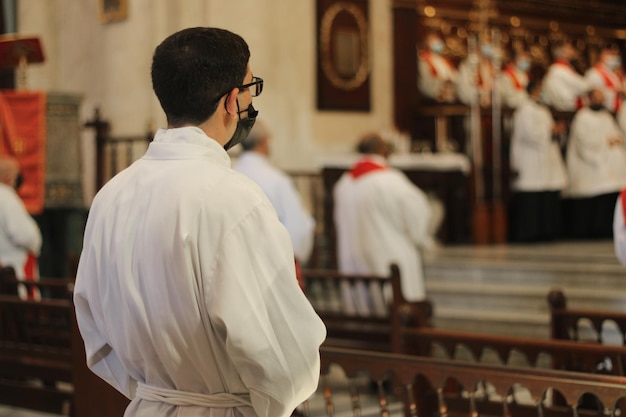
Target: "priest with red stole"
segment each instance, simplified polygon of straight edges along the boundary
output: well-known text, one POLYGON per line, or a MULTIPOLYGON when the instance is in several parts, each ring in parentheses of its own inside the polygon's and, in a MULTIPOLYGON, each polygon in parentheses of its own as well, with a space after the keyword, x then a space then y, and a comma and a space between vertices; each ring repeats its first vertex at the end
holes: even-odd
POLYGON ((585 78, 591 87, 602 89, 605 99, 604 105, 611 113, 615 114, 619 111, 624 97, 624 81, 620 69, 622 65, 621 57, 618 50, 614 48, 604 48, 601 53, 598 62, 585 73, 585 78))
POLYGON ((457 71, 453 63, 444 56, 443 53, 446 47, 444 42, 440 35, 434 32, 427 35, 425 41, 425 47, 418 53, 418 75, 419 73, 418 86, 420 91, 427 99, 431 99, 438 102, 455 102, 457 97, 456 92, 456 85, 457 71))
POLYGON ((517 107, 528 98, 527 87, 529 80, 528 73, 531 67, 531 60, 529 55, 525 50, 520 50, 515 53, 515 59, 503 69, 500 81, 501 92, 503 104, 507 107, 513 109, 517 107))
MULTIPOLYGON (((388 276, 392 262, 398 265, 401 276, 402 294, 410 301, 425 299, 424 276, 420 249, 434 244, 428 228, 431 216, 431 209, 426 195, 401 172, 388 166, 386 162, 389 147, 378 134, 368 134, 360 141, 358 149, 362 156, 340 179, 333 190, 334 202, 334 218, 337 235, 338 257, 338 266, 341 273, 388 276)), ((380 288, 358 288, 354 292, 344 285, 342 289, 343 306, 347 313, 384 315, 387 310, 380 288)))
POLYGON ((575 111, 583 107, 583 97, 591 88, 586 79, 576 71, 572 64, 579 54, 570 42, 561 42, 554 47, 553 54, 554 61, 549 67, 544 80, 544 100, 545 104, 559 111, 575 111))

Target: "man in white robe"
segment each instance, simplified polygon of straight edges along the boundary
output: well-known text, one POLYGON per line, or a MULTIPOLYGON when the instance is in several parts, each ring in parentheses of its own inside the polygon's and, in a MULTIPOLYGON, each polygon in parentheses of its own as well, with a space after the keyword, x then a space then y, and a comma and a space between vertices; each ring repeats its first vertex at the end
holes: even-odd
POLYGON ((516 242, 532 242, 552 240, 560 236, 561 218, 561 192, 567 184, 567 175, 559 143, 554 140, 565 128, 563 124, 556 124, 549 109, 540 100, 542 82, 533 80, 528 85, 528 95, 518 106, 513 115, 513 128, 511 140, 510 159, 513 180, 511 186, 513 192, 509 209, 509 239, 516 242))
POLYGON ((79 328, 85 343, 87 363, 91 370, 132 400, 124 416, 142 417, 207 416, 290 416, 295 407, 315 391, 319 376, 319 347, 325 336, 325 328, 297 284, 290 239, 265 194, 251 179, 231 169, 226 149, 244 139, 257 114, 251 98, 261 93, 262 79, 253 76, 248 65, 249 53, 247 43, 232 32, 211 28, 190 28, 171 35, 156 48, 152 64, 152 85, 168 119, 168 129, 160 129, 143 157, 109 181, 97 194, 90 209, 78 271, 74 297, 79 328))
POLYGON ((601 89, 605 98, 604 106, 615 115, 618 112, 622 104, 624 97, 624 81, 622 75, 619 70, 622 64, 620 55, 618 49, 608 48, 604 48, 600 55, 599 61, 585 73, 585 78, 591 87, 601 89))
POLYGON ((496 74, 493 64, 495 54, 502 53, 498 50, 494 50, 491 39, 488 35, 483 35, 480 40, 480 44, 476 53, 477 57, 477 61, 475 65, 472 61, 472 57, 468 55, 459 65, 457 81, 457 93, 460 101, 466 105, 471 106, 476 94, 478 95, 478 102, 481 107, 489 109, 492 105, 492 99, 496 74))
MULTIPOLYGON (((37 223, 27 211, 23 202, 14 189, 19 172, 19 165, 15 159, 8 157, 0 157, 0 266, 11 266, 15 271, 16 277, 20 280, 38 280, 39 276, 38 269, 38 258, 42 244, 42 235, 37 223)), ((37 300, 41 298, 39 290, 33 287, 29 288, 23 285, 18 285, 18 295, 23 299, 32 299, 37 300)))
POLYGON ((531 62, 529 54, 525 51, 521 50, 516 52, 514 61, 505 66, 502 72, 500 80, 500 90, 503 104, 507 107, 514 109, 528 98, 527 87, 529 80, 528 73, 531 67, 531 62))
POLYGON ((589 95, 589 105, 577 112, 571 124, 566 159, 569 181, 567 192, 568 200, 566 210, 569 217, 566 221, 566 230, 570 230, 570 238, 612 238, 612 227, 611 223, 618 193, 626 186, 626 148, 624 144, 624 137, 611 113, 603 106, 604 98, 602 91, 596 88, 589 95))
POLYGON ((451 103, 456 101, 456 86, 457 71, 453 64, 443 54, 445 47, 445 43, 439 34, 435 33, 429 33, 424 41, 425 47, 418 53, 418 75, 419 73, 418 86, 420 91, 426 98, 441 102, 451 103))
POLYGON ((295 257, 300 265, 304 264, 308 261, 313 248, 315 221, 305 208, 297 191, 290 177, 270 163, 268 159, 270 152, 269 133, 265 125, 261 122, 256 122, 249 135, 242 143, 244 151, 239 157, 233 168, 246 175, 258 184, 265 193, 276 210, 279 219, 288 231, 294 250, 295 257))
MULTIPOLYGON (((431 247, 434 241, 428 233, 431 211, 426 195, 401 172, 388 166, 385 161, 387 146, 379 135, 371 134, 364 137, 360 142, 359 149, 363 156, 350 170, 343 174, 333 189, 334 209, 334 219, 337 235, 338 266, 341 273, 389 276, 391 263, 397 264, 400 271, 403 296, 410 302, 425 299, 425 285, 420 250, 424 247, 431 247)), ((363 314, 374 313, 380 315, 385 311, 381 309, 380 298, 374 293, 368 301, 352 295, 353 301, 344 288, 343 295, 344 308, 363 314)))
POLYGON ((543 99, 546 105, 560 111, 575 111, 583 106, 584 102, 584 96, 591 88, 584 76, 578 73, 574 68, 571 63, 579 54, 570 42, 563 42, 555 46, 553 53, 554 61, 549 67, 543 82, 543 99))

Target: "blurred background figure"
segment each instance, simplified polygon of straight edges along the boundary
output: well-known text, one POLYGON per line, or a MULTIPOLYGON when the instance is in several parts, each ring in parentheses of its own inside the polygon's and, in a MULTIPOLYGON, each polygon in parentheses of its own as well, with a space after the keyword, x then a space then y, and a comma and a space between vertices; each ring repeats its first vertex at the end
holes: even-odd
MULTIPOLYGON (((378 133, 371 133, 363 137, 358 144, 358 151, 362 156, 338 181, 333 189, 335 226, 337 232, 338 266, 341 273, 388 276, 390 265, 395 262, 400 269, 403 296, 410 301, 425 299, 425 288, 421 249, 433 247, 433 238, 428 234, 431 217, 431 209, 426 195, 401 172, 387 165, 388 145, 378 133)), ((387 310, 379 289, 370 288, 370 301, 361 293, 350 300, 351 295, 342 289, 344 306, 348 309, 354 309, 363 315, 373 311, 376 315, 384 315, 387 310)))
POLYGON ((569 238, 612 238, 612 221, 618 193, 626 186, 626 150, 622 134, 613 116, 604 106, 605 99, 602 90, 594 89, 588 94, 589 105, 579 110, 572 121, 566 158, 569 182, 565 212, 568 216, 565 220, 569 238))
POLYGON ((553 49, 553 62, 549 67, 543 82, 544 98, 544 103, 558 111, 575 111, 583 106, 584 100, 584 96, 590 89, 589 84, 582 75, 577 72, 571 63, 578 57, 578 52, 569 41, 557 43, 553 49))
POLYGON ((261 120, 257 120, 249 135, 242 143, 243 150, 233 168, 249 177, 260 186, 276 210, 279 220, 286 228, 291 239, 297 264, 298 276, 302 285, 301 277, 299 273, 299 267, 307 263, 313 249, 315 221, 304 206, 298 193, 289 176, 271 164, 268 158, 270 153, 270 133, 266 126, 261 120))
MULTIPOLYGON (((16 192, 15 188, 19 173, 19 165, 15 159, 7 157, 0 157, 0 266, 10 266, 14 268, 17 278, 23 281, 38 280, 39 276, 38 265, 38 257, 41 249, 42 239, 40 230, 36 222, 27 211, 22 201, 16 192)), ((39 300, 41 296, 38 289, 32 287, 28 288, 23 285, 18 285, 18 295, 23 299, 39 300)))
POLYGON ((515 53, 513 61, 506 65, 502 72, 500 82, 502 101, 505 106, 514 109, 528 97, 527 88, 529 78, 528 74, 531 67, 531 61, 530 56, 525 50, 520 50, 515 53))
POLYGON ((542 85, 541 80, 533 80, 527 86, 528 96, 522 100, 514 113, 510 155, 511 167, 514 173, 512 184, 513 193, 509 211, 509 239, 516 242, 532 242, 553 240, 560 236, 560 227, 562 223, 561 194, 567 183, 567 175, 559 144, 556 140, 566 127, 561 124, 556 124, 549 109, 540 100, 542 85))
POLYGON ((477 57, 477 62, 475 66, 472 60, 471 51, 465 59, 460 63, 458 73, 457 93, 460 101, 464 104, 471 106, 474 94, 478 94, 479 105, 484 108, 491 107, 492 96, 495 80, 495 72, 493 62, 495 55, 501 52, 495 49, 491 42, 491 38, 488 34, 484 33, 480 37, 476 53, 477 57))
POLYGON ((418 84, 419 90, 426 98, 441 102, 451 103, 456 101, 456 86, 457 71, 454 65, 443 54, 446 46, 440 35, 434 32, 430 32, 425 39, 423 48, 418 55, 418 73, 419 77, 418 84))
POLYGON ((621 71, 622 65, 622 59, 618 49, 614 48, 604 48, 601 52, 598 62, 585 73, 585 77, 590 87, 602 90, 605 100, 604 107, 614 114, 618 113, 624 98, 624 82, 621 71))

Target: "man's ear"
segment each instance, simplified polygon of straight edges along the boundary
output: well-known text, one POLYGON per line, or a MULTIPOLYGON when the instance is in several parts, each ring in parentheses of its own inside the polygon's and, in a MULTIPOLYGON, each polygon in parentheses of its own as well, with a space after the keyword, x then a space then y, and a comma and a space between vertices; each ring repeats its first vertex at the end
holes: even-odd
POLYGON ((235 88, 229 92, 226 96, 225 101, 225 108, 227 113, 232 116, 237 116, 238 107, 237 106, 237 97, 239 92, 239 88, 235 88))

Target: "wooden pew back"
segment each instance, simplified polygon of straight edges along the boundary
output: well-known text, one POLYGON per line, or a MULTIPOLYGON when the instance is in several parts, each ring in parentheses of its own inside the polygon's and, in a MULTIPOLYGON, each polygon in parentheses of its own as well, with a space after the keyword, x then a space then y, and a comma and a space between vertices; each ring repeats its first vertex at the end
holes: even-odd
MULTIPOLYGON (((349 377, 354 378, 363 372, 377 381, 380 415, 389 415, 389 404, 395 400, 401 401, 405 416, 421 417, 442 416, 468 417, 485 416, 495 417, 532 416, 601 416, 613 415, 626 393, 626 378, 621 377, 549 370, 494 366, 380 352, 371 352, 323 346, 321 352, 323 375, 327 375, 332 364, 340 366, 349 377), (590 395, 602 405, 599 410, 583 409, 583 398, 590 395), (528 396, 525 401, 513 395, 521 386, 527 390, 528 396), (450 381, 461 389, 451 391, 448 386, 450 381), (494 390, 487 394, 482 388, 487 384, 494 390), (559 398, 553 403, 552 398, 559 398)), ((332 387, 323 376, 322 380, 326 411, 332 415, 337 411, 332 387)), ((353 384, 351 396, 351 407, 354 415, 361 415, 361 402, 357 384, 353 384)))
POLYGON ((329 345, 384 351, 393 351, 399 348, 399 324, 428 326, 433 305, 429 301, 409 302, 402 296, 399 270, 396 265, 390 265, 390 276, 371 276, 343 274, 336 270, 318 270, 306 269, 302 271, 306 287, 305 292, 315 309, 326 325, 328 337, 325 343, 329 345), (341 300, 342 286, 344 291, 348 290, 350 294, 355 294, 359 291, 368 291, 373 286, 387 289, 382 292, 391 293, 387 300, 387 310, 382 314, 378 315, 371 313, 367 315, 345 310, 341 300))
POLYGON ((469 353, 462 360, 477 362, 489 362, 509 366, 513 365, 593 373, 602 373, 626 376, 626 347, 573 342, 568 340, 558 340, 536 339, 466 332, 420 327, 401 329, 404 346, 401 352, 420 356, 434 356, 437 347, 440 356, 449 359, 456 359, 459 351, 464 350, 469 353))
POLYGON ((605 310, 573 309, 567 307, 567 301, 565 295, 561 289, 554 289, 549 292, 547 299, 550 310, 550 320, 551 338, 556 339, 574 340, 576 341, 581 340, 581 325, 583 322, 590 325, 595 335, 595 340, 590 340, 597 343, 603 343, 603 329, 604 325, 610 322, 614 323, 621 337, 622 344, 626 344, 626 312, 605 310))
POLYGON ((65 414, 70 412, 73 397, 72 388, 72 341, 73 305, 70 299, 72 280, 56 279, 43 280, 27 284, 37 287, 42 293, 50 293, 65 294, 56 299, 45 298, 40 301, 21 300, 17 295, 17 281, 11 268, 4 268, 0 272, 2 292, 0 296, 0 403, 37 410, 65 414))

